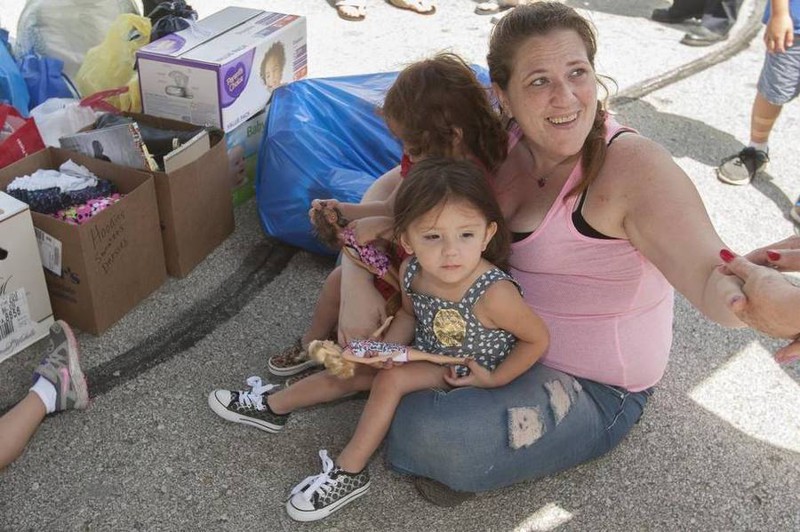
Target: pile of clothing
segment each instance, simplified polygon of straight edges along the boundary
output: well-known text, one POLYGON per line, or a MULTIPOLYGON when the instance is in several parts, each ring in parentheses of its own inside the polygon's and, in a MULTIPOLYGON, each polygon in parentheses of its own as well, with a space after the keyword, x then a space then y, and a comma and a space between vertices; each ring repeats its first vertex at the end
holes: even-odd
POLYGON ((119 201, 123 196, 113 182, 98 177, 86 168, 68 159, 58 170, 46 169, 37 170, 33 174, 15 178, 8 186, 6 192, 10 195, 29 205, 32 211, 53 216, 72 225, 84 223, 109 206, 119 201))

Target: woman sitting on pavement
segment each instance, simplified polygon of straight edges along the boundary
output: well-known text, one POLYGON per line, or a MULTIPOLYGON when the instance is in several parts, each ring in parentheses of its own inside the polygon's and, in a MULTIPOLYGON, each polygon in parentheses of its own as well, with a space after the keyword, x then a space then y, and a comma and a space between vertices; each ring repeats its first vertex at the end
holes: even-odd
MULTIPOLYGON (((742 281, 721 271, 721 251, 727 248, 715 231, 695 187, 663 147, 610 119, 598 97, 598 80, 594 66, 596 39, 590 23, 571 8, 559 3, 543 2, 516 8, 497 24, 491 36, 488 64, 493 85, 518 141, 497 173, 494 189, 515 239, 510 259, 513 275, 523 287, 526 300, 551 330, 551 345, 538 364, 506 386, 489 390, 470 387, 448 393, 428 389, 408 395, 400 403, 387 440, 388 459, 394 469, 417 476, 417 489, 433 503, 452 505, 472 493, 489 490, 559 472, 607 453, 619 443, 639 419, 650 395, 663 375, 671 346, 674 287, 711 320, 731 328, 744 326, 734 311, 756 323, 776 308, 772 298, 755 307, 742 293, 742 281)), ((383 302, 362 270, 344 260, 340 320, 340 340, 365 337, 383 321, 383 302)), ((787 317, 769 332, 796 336, 800 328, 787 317)))

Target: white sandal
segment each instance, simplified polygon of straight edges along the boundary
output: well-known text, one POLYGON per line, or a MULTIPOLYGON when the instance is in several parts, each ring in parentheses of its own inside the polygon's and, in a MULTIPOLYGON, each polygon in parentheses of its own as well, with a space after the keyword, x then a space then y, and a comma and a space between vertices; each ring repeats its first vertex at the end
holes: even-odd
POLYGON ((366 13, 366 0, 337 0, 334 5, 336 6, 338 16, 344 20, 353 21, 361 21, 365 19, 366 13), (352 10, 348 10, 347 8, 352 8, 352 10))

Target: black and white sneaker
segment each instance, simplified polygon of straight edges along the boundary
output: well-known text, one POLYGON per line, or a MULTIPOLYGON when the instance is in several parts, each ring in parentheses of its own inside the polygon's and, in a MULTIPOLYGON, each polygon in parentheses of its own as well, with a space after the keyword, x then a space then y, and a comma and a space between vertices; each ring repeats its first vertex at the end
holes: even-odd
POLYGON ((212 391, 208 397, 208 403, 210 408, 221 417, 229 421, 250 425, 271 433, 281 432, 289 418, 289 414, 276 414, 269 408, 266 397, 270 392, 274 392, 280 386, 272 384, 263 384, 260 377, 254 376, 248 378, 246 382, 251 387, 250 391, 237 391, 218 389, 212 391))
POLYGON ((370 486, 369 470, 365 467, 360 473, 348 473, 335 466, 333 461, 329 458, 326 450, 320 450, 319 455, 322 462, 322 473, 308 477, 296 486, 292 491, 286 505, 287 513, 293 520, 307 522, 323 519, 367 492, 370 486))

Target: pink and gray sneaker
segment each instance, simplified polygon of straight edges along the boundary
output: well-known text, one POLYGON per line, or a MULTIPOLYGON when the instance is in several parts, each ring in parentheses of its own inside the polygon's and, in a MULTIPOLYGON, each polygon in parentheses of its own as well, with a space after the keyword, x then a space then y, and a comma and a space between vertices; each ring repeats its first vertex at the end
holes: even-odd
POLYGON ((34 372, 34 383, 39 376, 52 383, 56 390, 56 412, 72 409, 85 409, 89 402, 87 383, 79 363, 79 351, 77 342, 71 329, 67 323, 62 320, 58 320, 50 327, 48 353, 34 372))

